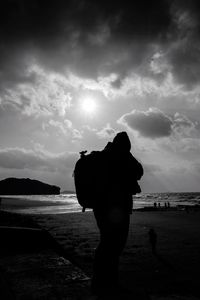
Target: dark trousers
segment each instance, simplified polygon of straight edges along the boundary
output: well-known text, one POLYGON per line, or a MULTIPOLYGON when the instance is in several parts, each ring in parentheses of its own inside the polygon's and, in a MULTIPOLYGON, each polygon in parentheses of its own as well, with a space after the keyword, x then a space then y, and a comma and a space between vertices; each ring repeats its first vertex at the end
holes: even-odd
POLYGON ((96 220, 98 226, 100 231, 100 242, 95 252, 93 271, 92 286, 93 291, 98 291, 111 288, 118 284, 118 274, 119 258, 125 245, 127 239, 128 233, 129 228, 130 216, 128 211, 122 207, 115 206, 110 208, 102 209, 94 209, 94 213, 96 220))

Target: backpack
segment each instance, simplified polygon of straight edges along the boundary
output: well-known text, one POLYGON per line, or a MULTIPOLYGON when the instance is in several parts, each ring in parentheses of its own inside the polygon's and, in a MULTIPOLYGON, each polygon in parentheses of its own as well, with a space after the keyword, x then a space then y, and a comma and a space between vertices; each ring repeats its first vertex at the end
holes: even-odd
MULTIPOLYGON (((96 205, 99 205, 105 195, 110 189, 110 183, 112 183, 111 177, 109 172, 110 164, 107 158, 106 149, 99 151, 93 151, 86 155, 87 151, 80 152, 80 157, 76 163, 73 175, 74 177, 75 188, 78 202, 82 207, 82 211, 84 212, 86 208, 94 209, 96 205)), ((129 190, 130 194, 134 195, 141 192, 140 186, 137 182, 143 174, 143 170, 140 163, 138 163, 136 159, 131 157, 132 162, 133 160, 133 165, 126 181, 124 189, 129 190), (136 170, 137 168, 138 178, 131 177, 132 170, 136 170)), ((124 174, 123 178, 127 177, 124 174)))
POLYGON ((83 213, 87 207, 88 208, 93 209, 95 205, 95 201, 97 201, 97 196, 99 192, 101 174, 101 170, 102 152, 100 151, 92 151, 91 153, 87 154, 86 155, 87 151, 84 151, 80 152, 80 157, 76 163, 73 175, 74 175, 75 190, 76 190, 77 199, 82 208, 83 213))

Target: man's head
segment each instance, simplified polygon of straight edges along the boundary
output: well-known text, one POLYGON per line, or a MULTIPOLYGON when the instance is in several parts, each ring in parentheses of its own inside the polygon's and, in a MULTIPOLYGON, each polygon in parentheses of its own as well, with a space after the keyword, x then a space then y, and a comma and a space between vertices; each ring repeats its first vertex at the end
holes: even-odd
POLYGON ((115 137, 113 140, 113 145, 116 150, 122 152, 129 152, 131 148, 131 143, 129 138, 126 132, 124 130, 123 132, 119 132, 115 137))

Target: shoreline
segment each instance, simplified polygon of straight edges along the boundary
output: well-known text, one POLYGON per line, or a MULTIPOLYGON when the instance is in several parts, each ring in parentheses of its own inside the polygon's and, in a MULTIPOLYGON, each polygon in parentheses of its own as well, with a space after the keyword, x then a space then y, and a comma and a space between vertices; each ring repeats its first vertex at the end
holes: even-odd
MULTIPOLYGON (((53 203, 49 201, 50 202, 46 201, 28 200, 27 204, 25 199, 12 198, 12 199, 8 198, 5 199, 11 200, 11 203, 1 205, 0 207, 0 211, 1 211, 26 215, 32 216, 33 215, 48 215, 65 214, 78 213, 82 213, 82 208, 81 206, 77 208, 69 208, 70 204, 53 203), (56 211, 56 212, 45 211, 45 207, 48 210, 52 208, 53 210, 53 206, 54 207, 60 210, 60 212, 56 211), (13 203, 13 199, 17 200, 17 203, 13 203), (37 212, 32 212, 35 210, 37 212), (30 210, 30 212, 27 211, 30 210), (41 212, 40 210, 41 207, 41 212), (63 213, 62 211, 63 208, 63 213)), ((159 207, 149 206, 138 208, 134 208, 132 209, 132 213, 137 212, 159 212, 182 211, 186 211, 187 213, 191 212, 200 211, 200 204, 187 205, 183 205, 179 204, 179 205, 167 207, 161 206, 159 207)), ((92 212, 92 209, 87 209, 86 207, 86 212, 92 212)))

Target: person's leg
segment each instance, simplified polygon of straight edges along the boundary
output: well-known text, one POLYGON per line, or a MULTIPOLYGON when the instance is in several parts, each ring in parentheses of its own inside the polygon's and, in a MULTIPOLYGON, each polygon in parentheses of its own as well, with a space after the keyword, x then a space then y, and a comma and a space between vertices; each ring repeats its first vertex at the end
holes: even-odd
POLYGON ((115 217, 112 218, 112 231, 110 235, 110 245, 111 243, 110 250, 110 257, 111 263, 110 268, 113 280, 112 283, 114 286, 118 286, 118 282, 119 270, 118 272, 119 266, 119 259, 122 252, 125 246, 127 240, 129 229, 130 216, 128 212, 120 207, 116 207, 112 212, 112 213, 115 217))
POLYGON ((100 241, 95 251, 95 254, 93 268, 92 289, 94 291, 100 292, 100 291, 105 289, 108 288, 109 283, 108 281, 110 276, 108 275, 110 268, 110 244, 109 240, 110 234, 110 230, 111 230, 107 215, 108 215, 108 210, 104 210, 100 209, 102 210, 95 210, 94 213, 98 227, 100 231, 100 241))
POLYGON ((118 284, 118 275, 119 257, 125 245, 127 239, 129 226, 129 215, 122 210, 118 208, 114 208, 109 210, 105 212, 99 211, 95 212, 95 215, 100 232, 100 242, 95 252, 94 264, 92 284, 92 290, 100 290, 112 288, 118 284))

